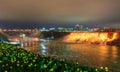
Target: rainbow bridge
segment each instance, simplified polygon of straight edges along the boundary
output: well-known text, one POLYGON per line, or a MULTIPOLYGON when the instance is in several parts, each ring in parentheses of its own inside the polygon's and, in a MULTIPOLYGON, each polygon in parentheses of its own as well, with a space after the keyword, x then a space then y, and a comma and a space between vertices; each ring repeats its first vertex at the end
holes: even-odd
POLYGON ((10 42, 7 38, 6 36, 1 33, 0 34, 0 41, 6 44, 17 45, 22 45, 24 43, 22 42, 10 42))

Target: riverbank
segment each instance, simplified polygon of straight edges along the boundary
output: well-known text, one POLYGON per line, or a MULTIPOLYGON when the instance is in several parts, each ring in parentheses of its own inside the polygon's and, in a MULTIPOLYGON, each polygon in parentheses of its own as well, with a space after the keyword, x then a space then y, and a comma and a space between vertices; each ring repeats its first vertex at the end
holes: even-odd
POLYGON ((37 72, 65 72, 63 71, 68 72, 108 72, 108 67, 100 67, 99 69, 95 68, 87 67, 89 66, 84 66, 84 65, 82 66, 77 63, 76 64, 68 63, 63 59, 56 59, 49 57, 41 56, 37 54, 35 54, 29 51, 27 51, 21 48, 18 48, 15 46, 10 45, 6 44, 0 43, 0 63, 1 67, 0 68, 0 72, 25 72, 23 71, 30 72, 34 72, 32 71, 37 72))

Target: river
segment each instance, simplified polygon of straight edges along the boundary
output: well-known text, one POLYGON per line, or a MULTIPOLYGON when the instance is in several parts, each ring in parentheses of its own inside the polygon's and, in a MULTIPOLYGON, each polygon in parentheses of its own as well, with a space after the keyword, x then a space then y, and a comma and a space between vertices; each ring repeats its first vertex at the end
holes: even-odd
POLYGON ((64 58, 69 62, 75 63, 77 62, 81 65, 87 65, 93 67, 101 67, 101 66, 105 67, 109 67, 110 71, 111 72, 120 72, 120 47, 114 46, 102 45, 86 44, 74 44, 76 43, 72 44, 64 43, 56 41, 51 41, 49 42, 25 42, 23 46, 24 48, 25 49, 41 55, 50 56, 56 58, 64 58))

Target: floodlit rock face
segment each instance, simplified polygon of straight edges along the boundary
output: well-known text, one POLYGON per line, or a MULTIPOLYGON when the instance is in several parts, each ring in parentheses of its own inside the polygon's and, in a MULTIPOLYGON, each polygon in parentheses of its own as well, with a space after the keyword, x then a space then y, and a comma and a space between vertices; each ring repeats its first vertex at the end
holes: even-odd
POLYGON ((63 42, 72 43, 89 43, 92 44, 90 43, 99 44, 106 44, 111 42, 115 40, 120 38, 120 33, 118 32, 72 32, 63 38, 63 42))

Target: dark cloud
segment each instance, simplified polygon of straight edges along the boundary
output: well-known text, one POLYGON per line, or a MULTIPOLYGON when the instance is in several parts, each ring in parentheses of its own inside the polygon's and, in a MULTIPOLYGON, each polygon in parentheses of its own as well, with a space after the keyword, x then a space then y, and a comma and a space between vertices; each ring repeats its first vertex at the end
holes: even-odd
POLYGON ((1 0, 0 3, 0 19, 3 20, 23 21, 33 21, 38 22, 55 23, 67 24, 70 23, 83 23, 94 22, 92 23, 100 22, 100 21, 104 23, 110 23, 112 21, 113 25, 114 24, 113 22, 119 26, 118 24, 120 23, 120 4, 120 0, 1 0))

